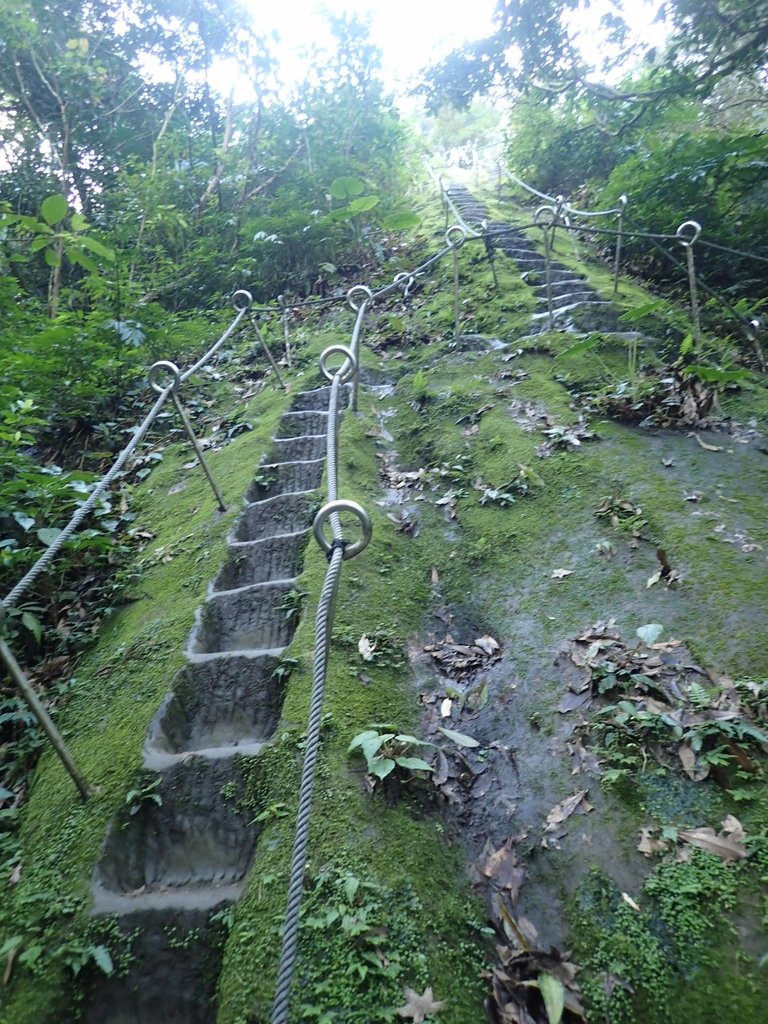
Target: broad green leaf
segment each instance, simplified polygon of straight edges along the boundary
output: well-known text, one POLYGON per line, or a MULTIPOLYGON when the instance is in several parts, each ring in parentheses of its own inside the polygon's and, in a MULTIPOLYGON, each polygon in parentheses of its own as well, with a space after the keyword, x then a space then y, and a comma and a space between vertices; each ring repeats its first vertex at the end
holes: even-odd
POLYGON ((93 238, 87 237, 83 237, 79 239, 79 244, 86 247, 97 255, 108 261, 114 260, 114 252, 93 238))
POLYGON ((548 1024, 560 1024, 565 1006, 565 989, 561 981, 550 974, 544 972, 539 975, 538 981, 539 987, 545 1006, 548 1018, 548 1024))
POLYGON ((49 546, 58 538, 62 531, 56 528, 42 528, 37 531, 38 539, 47 546, 49 546))
POLYGON ((31 252, 36 252, 44 248, 50 244, 50 236, 42 236, 32 240, 29 247, 31 252))
POLYGON ((51 248, 47 248, 45 251, 45 260, 48 265, 52 267, 58 267, 61 263, 61 258, 55 250, 51 248))
POLYGON ((362 194, 365 188, 365 183, 359 179, 351 176, 341 176, 333 180, 330 186, 330 193, 332 197, 338 200, 345 200, 362 194))
POLYGON ((430 765, 421 758, 410 756, 405 757, 397 757, 394 759, 398 766, 412 770, 418 770, 431 771, 434 769, 430 765))
POLYGON ((589 350, 599 345, 604 340, 601 334, 592 334, 581 340, 569 346, 561 352, 556 355, 556 359, 569 357, 589 350))
POLYGON ((41 205, 40 212, 43 219, 48 225, 53 225, 58 223, 66 217, 68 209, 68 205, 64 196, 60 195, 53 195, 46 198, 41 205))
POLYGON ((358 747, 362 746, 364 742, 372 737, 376 737, 380 735, 378 730, 366 730, 355 736, 348 746, 348 753, 351 752, 358 747))
POLYGON ((355 215, 361 213, 366 212, 374 208, 379 202, 379 197, 374 195, 360 197, 351 201, 348 207, 349 212, 355 215))
POLYGON ((86 256, 82 249, 76 248, 70 248, 68 251, 68 258, 74 263, 83 267, 91 273, 98 273, 98 267, 90 257, 86 256))
POLYGON ((104 974, 109 975, 113 974, 114 968, 113 962, 110 954, 107 948, 103 945, 89 946, 88 951, 94 961, 104 974))
POLYGON ((395 761, 390 758, 378 758, 370 767, 371 774, 382 780, 389 775, 395 767, 395 761))
POLYGON ((360 885, 360 879, 351 875, 344 880, 344 889, 346 897, 349 903, 353 903, 360 885))
POLYGON ((71 216, 70 223, 72 231, 79 232, 88 228, 88 222, 84 215, 80 213, 76 213, 71 216))
POLYGON ((412 229, 417 227, 421 224, 421 219, 416 213, 408 211, 396 211, 383 220, 382 225, 385 229, 391 231, 412 229))
POLYGON ((450 740, 459 746, 468 748, 479 747, 480 743, 475 739, 459 732, 441 727, 437 729, 450 740))
POLYGON ((39 619, 34 615, 27 611, 23 611, 21 618, 22 624, 33 636, 38 646, 41 639, 42 629, 42 625, 39 619))
POLYGON ((21 512, 15 511, 13 514, 15 520, 22 528, 26 533, 35 523, 35 518, 28 516, 21 512))
POLYGON ((637 628, 636 634, 640 640, 648 646, 654 645, 664 630, 663 625, 656 623, 651 623, 637 628))

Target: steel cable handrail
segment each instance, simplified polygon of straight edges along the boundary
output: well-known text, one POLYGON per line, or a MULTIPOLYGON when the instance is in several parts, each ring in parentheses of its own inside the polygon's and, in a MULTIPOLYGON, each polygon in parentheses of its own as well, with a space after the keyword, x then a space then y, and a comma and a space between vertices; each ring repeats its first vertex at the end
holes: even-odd
POLYGON ((360 343, 364 321, 371 305, 380 298, 399 290, 406 296, 418 276, 450 252, 456 253, 467 237, 463 226, 456 224, 449 230, 445 247, 411 271, 399 273, 391 283, 374 291, 363 285, 354 286, 347 292, 347 301, 356 314, 350 346, 332 345, 325 349, 320 358, 320 369, 330 381, 326 451, 327 502, 316 515, 313 525, 315 539, 328 558, 329 564, 318 604, 315 621, 315 652, 308 727, 289 877, 280 960, 271 1014, 271 1024, 288 1024, 291 986, 298 950, 298 933, 306 863, 315 772, 319 748, 326 673, 342 561, 355 556, 367 546, 371 535, 370 518, 356 502, 338 499, 338 416, 339 392, 342 384, 352 381, 352 409, 356 407, 360 368, 360 343), (359 519, 362 529, 361 539, 353 543, 344 538, 340 518, 341 511, 349 511, 359 519), (340 368, 332 373, 327 366, 330 354, 340 354, 345 358, 340 368), (330 543, 322 531, 326 521, 330 522, 333 539, 330 543), (359 307, 354 300, 358 291, 366 295, 359 307), (450 240, 451 231, 455 233, 455 241, 450 240))

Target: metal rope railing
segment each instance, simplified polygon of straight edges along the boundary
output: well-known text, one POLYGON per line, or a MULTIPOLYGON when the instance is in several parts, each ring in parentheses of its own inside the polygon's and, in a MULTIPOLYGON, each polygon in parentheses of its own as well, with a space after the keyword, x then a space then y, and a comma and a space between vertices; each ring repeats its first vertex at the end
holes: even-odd
MULTIPOLYGON (((607 235, 616 239, 616 249, 614 261, 614 297, 618 292, 619 271, 623 240, 630 238, 645 239, 672 264, 686 274, 690 298, 692 331, 697 352, 700 350, 702 337, 701 318, 701 307, 698 294, 699 289, 714 299, 738 321, 747 339, 752 343, 759 368, 765 371, 766 363, 760 340, 761 321, 755 317, 745 316, 721 293, 707 284, 695 270, 694 248, 696 244, 742 257, 768 263, 768 258, 714 243, 700 237, 702 232, 701 225, 692 220, 684 220, 673 234, 650 232, 636 225, 634 230, 626 230, 623 222, 633 223, 626 213, 627 197, 622 195, 618 208, 601 211, 581 211, 567 203, 563 196, 547 196, 507 170, 510 179, 526 191, 554 205, 540 206, 536 212, 538 223, 544 234, 545 260, 549 260, 555 228, 559 226, 567 231, 597 235, 607 235), (567 215, 582 217, 617 215, 619 225, 614 229, 571 224, 567 215), (659 243, 671 241, 684 246, 687 261, 683 264, 659 243), (545 224, 538 216, 545 210, 550 214, 545 224), (686 236, 685 229, 692 229, 691 237, 686 236)), ((550 298, 548 304, 551 324, 554 320, 550 298)))
MULTIPOLYGON (((352 384, 351 408, 356 410, 359 386, 361 337, 364 323, 370 307, 378 300, 400 290, 406 298, 419 276, 450 252, 455 256, 466 238, 465 226, 456 223, 446 234, 446 246, 413 270, 397 274, 392 283, 373 291, 366 285, 357 285, 347 291, 347 301, 356 314, 350 345, 331 345, 320 356, 320 369, 330 383, 326 448, 327 472, 327 502, 316 515, 312 526, 315 539, 328 558, 329 564, 318 604, 315 621, 315 652, 308 727, 291 861, 280 961, 270 1024, 288 1024, 291 988, 298 949, 298 934, 308 843, 314 779, 319 747, 327 664, 342 562, 360 553, 370 541, 372 530, 369 516, 357 502, 338 499, 338 412, 340 387, 347 382, 352 384), (343 536, 339 513, 347 511, 357 517, 363 530, 360 539, 352 543, 343 536), (342 365, 335 371, 329 370, 328 361, 332 355, 343 355, 342 365), (332 537, 330 542, 324 532, 325 522, 330 522, 332 537), (358 296, 363 296, 360 305, 355 301, 358 296)), ((457 295, 458 276, 454 265, 454 288, 457 295)))
MULTIPOLYGON (((251 293, 241 290, 233 295, 236 314, 231 323, 218 339, 199 359, 183 372, 171 361, 161 360, 153 364, 148 373, 148 385, 158 396, 144 419, 135 427, 130 440, 118 454, 110 468, 93 487, 86 501, 82 503, 43 553, 5 597, 0 600, 0 659, 5 665, 13 681, 71 777, 84 801, 92 792, 60 733, 2 634, 9 610, 15 607, 36 581, 52 564, 63 547, 94 508, 100 498, 119 475, 149 431, 170 398, 177 411, 215 496, 220 509, 225 509, 223 498, 212 475, 179 397, 180 385, 208 363, 237 329, 246 315, 250 316, 252 301, 251 293), (164 384, 158 379, 161 373, 170 374, 171 380, 164 384)), ((254 322, 258 338, 268 355, 278 380, 282 382, 271 355, 254 322)))

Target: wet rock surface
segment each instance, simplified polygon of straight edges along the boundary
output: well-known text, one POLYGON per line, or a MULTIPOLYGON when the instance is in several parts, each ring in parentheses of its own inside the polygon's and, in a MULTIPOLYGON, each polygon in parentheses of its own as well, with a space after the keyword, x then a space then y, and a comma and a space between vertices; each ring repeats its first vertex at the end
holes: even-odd
POLYGON ((329 388, 299 394, 284 415, 272 448, 257 469, 242 513, 230 539, 230 558, 215 578, 188 642, 188 665, 178 673, 144 740, 144 778, 126 798, 126 805, 110 828, 92 878, 93 914, 117 914, 122 929, 132 937, 133 962, 124 976, 97 979, 82 1018, 88 1024, 212 1024, 216 1017, 215 994, 223 937, 215 913, 240 896, 258 839, 252 809, 242 808, 245 757, 255 755, 271 738, 280 715, 284 681, 278 671, 279 656, 293 636, 297 615, 287 614, 284 606, 300 568, 314 505, 313 493, 322 480, 329 388))

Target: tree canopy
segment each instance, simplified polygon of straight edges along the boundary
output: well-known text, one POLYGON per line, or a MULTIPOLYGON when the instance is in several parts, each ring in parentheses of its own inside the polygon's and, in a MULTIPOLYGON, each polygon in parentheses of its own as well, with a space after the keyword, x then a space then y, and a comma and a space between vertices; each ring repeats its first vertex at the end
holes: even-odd
POLYGON ((495 12, 496 31, 490 36, 455 51, 432 69, 423 88, 433 109, 445 100, 464 107, 475 94, 487 92, 496 82, 524 91, 534 89, 553 97, 568 92, 618 106, 626 116, 635 116, 652 104, 674 96, 710 94, 720 80, 734 73, 749 75, 764 68, 768 54, 768 0, 667 0, 659 5, 655 20, 667 23, 670 31, 664 48, 640 47, 632 31, 632 20, 623 0, 609 0, 604 5, 582 0, 499 0, 495 12), (591 9, 602 10, 597 37, 591 39, 591 51, 600 55, 591 59, 579 45, 579 17, 591 9), (628 79, 618 85, 609 84, 605 77, 632 66, 643 66, 642 81, 628 79))

